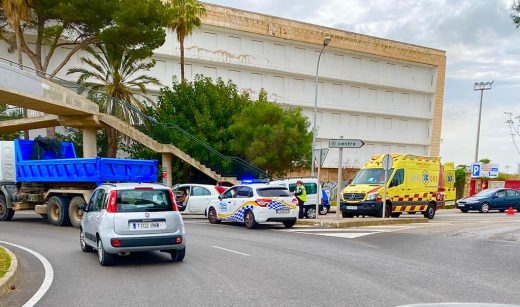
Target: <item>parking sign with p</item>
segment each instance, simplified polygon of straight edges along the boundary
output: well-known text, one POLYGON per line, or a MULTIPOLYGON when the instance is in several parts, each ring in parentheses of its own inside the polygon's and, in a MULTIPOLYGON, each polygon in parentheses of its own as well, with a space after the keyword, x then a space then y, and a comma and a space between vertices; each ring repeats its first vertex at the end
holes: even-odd
POLYGON ((479 163, 473 163, 472 166, 472 177, 475 178, 480 177, 481 175, 481 164, 479 163))

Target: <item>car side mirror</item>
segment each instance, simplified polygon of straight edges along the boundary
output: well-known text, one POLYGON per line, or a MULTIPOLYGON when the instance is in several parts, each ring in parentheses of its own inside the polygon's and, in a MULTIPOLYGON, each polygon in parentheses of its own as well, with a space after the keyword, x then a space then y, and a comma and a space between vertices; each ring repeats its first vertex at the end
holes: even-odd
POLYGON ((223 198, 223 195, 219 195, 218 198, 220 200, 224 199, 223 198))
POLYGON ((87 206, 84 204, 80 204, 78 207, 81 211, 86 212, 88 211, 87 206))

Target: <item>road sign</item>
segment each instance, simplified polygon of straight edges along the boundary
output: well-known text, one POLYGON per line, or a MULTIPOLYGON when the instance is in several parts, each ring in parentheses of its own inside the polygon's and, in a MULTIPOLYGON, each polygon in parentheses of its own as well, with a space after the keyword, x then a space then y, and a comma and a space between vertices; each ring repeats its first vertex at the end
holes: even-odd
POLYGON ((471 169, 472 177, 480 177, 481 175, 481 164, 479 163, 473 163, 471 169))
POLYGON ((329 148, 359 148, 363 147, 365 143, 361 140, 357 139, 330 139, 329 142, 329 148))
POLYGON ((316 153, 316 157, 317 155, 319 157, 319 161, 317 161, 320 167, 324 165, 323 164, 329 151, 329 148, 322 148, 320 149, 315 149, 316 153))
POLYGON ((386 154, 383 158, 382 165, 383 163, 383 168, 385 171, 389 171, 393 166, 393 159, 391 155, 390 154, 386 154))

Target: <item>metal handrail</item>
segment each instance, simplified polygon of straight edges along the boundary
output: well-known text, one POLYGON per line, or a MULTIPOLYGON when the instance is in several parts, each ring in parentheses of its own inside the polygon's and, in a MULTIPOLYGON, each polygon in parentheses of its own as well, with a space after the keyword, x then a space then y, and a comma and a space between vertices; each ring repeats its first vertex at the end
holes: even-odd
MULTIPOLYGON (((91 90, 74 82, 54 76, 49 80, 61 86, 71 89, 90 100, 97 103, 104 99, 109 99, 130 111, 134 115, 138 115, 142 119, 167 128, 173 128, 189 139, 193 143, 199 145, 204 149, 221 160, 215 162, 210 159, 199 161, 203 164, 217 172, 222 176, 240 178, 246 176, 250 176, 258 178, 265 178, 266 172, 253 164, 235 156, 227 156, 221 153, 206 143, 177 125, 172 123, 161 123, 144 113, 133 105, 127 102, 110 96, 103 92, 96 92, 96 98, 83 93, 88 92, 92 93, 91 90), (225 161, 233 163, 230 167, 225 161)), ((22 70, 31 72, 40 77, 47 77, 48 74, 22 64, 22 70)), ((19 64, 13 61, 0 57, 0 63, 8 64, 13 67, 20 68, 19 64)), ((204 156, 198 152, 193 152, 187 154, 199 156, 197 158, 204 156)), ((184 151, 188 149, 178 147, 184 151)))

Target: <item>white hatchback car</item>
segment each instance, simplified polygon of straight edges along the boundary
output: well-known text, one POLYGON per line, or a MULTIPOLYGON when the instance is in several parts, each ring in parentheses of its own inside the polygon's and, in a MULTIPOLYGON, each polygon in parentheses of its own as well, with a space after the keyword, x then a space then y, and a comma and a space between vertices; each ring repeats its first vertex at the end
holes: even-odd
POLYGON ((255 228, 259 223, 272 222, 279 222, 283 223, 285 227, 289 228, 295 225, 297 221, 298 213, 297 199, 290 193, 286 187, 263 184, 254 184, 252 185, 240 185, 232 187, 222 194, 217 201, 212 201, 209 206, 207 213, 209 222, 213 224, 220 223, 221 221, 238 222, 243 222, 247 228, 255 228))
POLYGON ((80 228, 80 245, 83 252, 97 250, 99 263, 104 266, 114 264, 117 254, 127 254, 131 252, 148 251, 160 251, 170 253, 173 261, 180 261, 184 259, 186 250, 185 243, 185 229, 183 220, 177 208, 172 190, 162 185, 154 184, 120 183, 116 184, 104 184, 100 186, 93 192, 88 205, 80 205, 84 213, 80 228))
POLYGON ((220 194, 214 185, 194 184, 179 184, 172 187, 172 191, 173 190, 177 198, 177 202, 179 210, 182 214, 206 214, 206 210, 210 202, 214 200, 218 200, 220 194), (185 201, 180 201, 180 198, 183 191, 186 196, 185 201))

